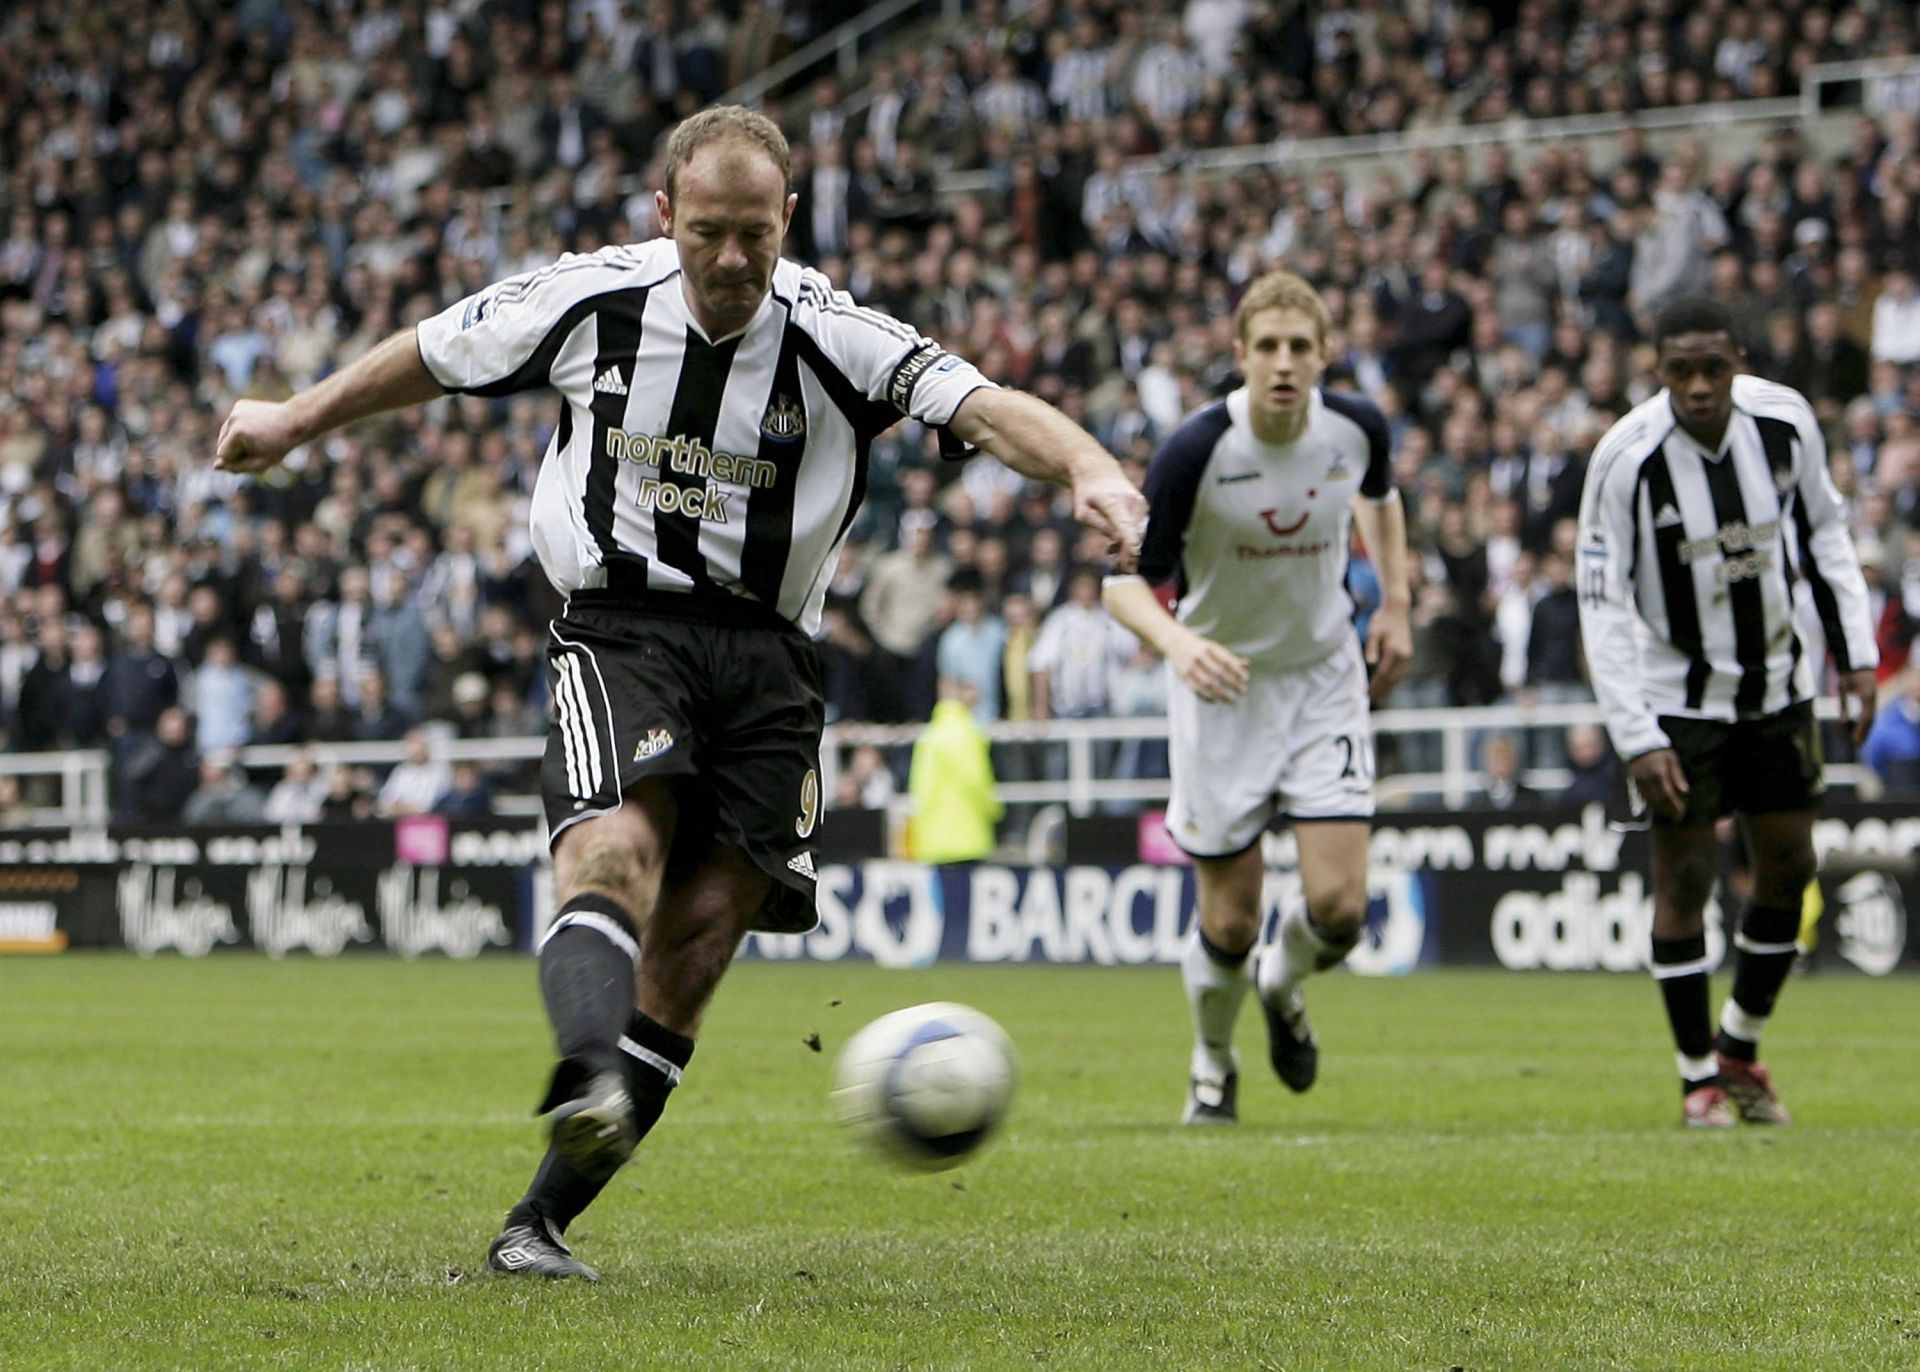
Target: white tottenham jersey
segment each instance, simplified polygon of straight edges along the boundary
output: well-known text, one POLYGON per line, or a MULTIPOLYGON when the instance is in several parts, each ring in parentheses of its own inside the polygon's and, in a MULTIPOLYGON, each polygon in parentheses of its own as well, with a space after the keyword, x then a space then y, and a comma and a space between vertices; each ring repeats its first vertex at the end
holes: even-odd
POLYGON ((577 256, 496 283, 418 325, 418 345, 427 370, 447 390, 495 396, 551 385, 566 402, 536 483, 531 519, 534 548, 549 579, 564 593, 607 584, 607 564, 619 559, 643 570, 649 592, 735 595, 760 602, 811 634, 818 629, 826 583, 866 487, 868 445, 903 414, 943 427, 969 392, 992 384, 969 364, 885 314, 857 306, 820 273, 783 259, 775 268, 770 295, 743 332, 710 340, 695 321, 683 291, 677 244, 658 239, 577 256))
POLYGON ((1177 617, 1190 628, 1264 668, 1289 672, 1321 661, 1353 637, 1353 605, 1345 585, 1354 493, 1381 502, 1392 495, 1389 434, 1381 412, 1363 397, 1314 391, 1305 428, 1298 440, 1282 447, 1261 442, 1252 432, 1245 388, 1194 413, 1169 435, 1152 460, 1144 487, 1151 510, 1138 571, 1151 585, 1178 580, 1177 617))
POLYGON ((1804 579, 1840 671, 1871 667, 1878 661, 1864 583, 1829 471, 1824 439, 1808 402, 1789 388, 1743 374, 1733 380, 1733 412, 1720 452, 1709 452, 1678 426, 1666 389, 1635 408, 1611 428, 1593 452, 1582 497, 1578 556, 1581 623, 1589 668, 1616 750, 1626 759, 1669 745, 1658 716, 1732 720, 1774 713, 1814 694, 1813 669, 1795 625, 1796 582, 1804 579))

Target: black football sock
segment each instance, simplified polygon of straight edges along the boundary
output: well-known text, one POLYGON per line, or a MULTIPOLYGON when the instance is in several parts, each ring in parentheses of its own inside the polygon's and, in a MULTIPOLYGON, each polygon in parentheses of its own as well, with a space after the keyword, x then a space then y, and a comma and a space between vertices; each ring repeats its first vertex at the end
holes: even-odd
POLYGON ((1738 951, 1733 989, 1723 1008, 1715 1048, 1728 1057, 1745 1063, 1755 1061, 1759 1039, 1796 957, 1800 912, 1792 908, 1754 905, 1747 910, 1735 942, 1738 951))
POLYGON ((594 1179, 580 1173, 550 1145, 525 1195, 508 1212, 506 1222, 509 1227, 523 1223, 534 1224, 546 1219, 560 1234, 596 1198, 612 1175, 594 1179))
MULTIPOLYGON (((621 1069, 631 1095, 638 1138, 643 1140, 661 1117, 670 1094, 679 1081, 693 1051, 694 1041, 665 1028, 643 1013, 634 1011, 617 1043, 621 1069)), ((550 1147, 523 1199, 508 1213, 508 1224, 546 1220, 562 1233, 605 1187, 611 1176, 593 1179, 582 1174, 550 1147)))
POLYGON ((542 995, 562 1060, 541 1110, 551 1110, 571 1098, 594 1072, 622 1068, 619 1041, 634 1011, 635 966, 639 955, 639 942, 631 916, 617 900, 597 892, 575 896, 562 907, 539 953, 539 972, 542 995))
MULTIPOLYGON (((567 901, 539 950, 539 975, 543 999, 561 1057, 538 1112, 548 1111, 567 1101, 599 1070, 624 1070, 617 1043, 633 1012, 634 971, 639 949, 632 920, 617 900, 592 892, 567 901)), ((548 1149, 524 1198, 509 1211, 508 1224, 550 1219, 560 1231, 594 1199, 607 1180, 584 1177, 552 1148, 548 1149)))
POLYGON ((1661 990, 1676 1048, 1683 1093, 1716 1075, 1712 1057, 1712 1032, 1709 1008, 1709 968, 1704 934, 1672 939, 1652 938, 1652 972, 1661 990))
POLYGON ((618 1042, 628 1089, 633 1099, 635 1120, 639 1138, 644 1139, 664 1111, 669 1095, 678 1084, 694 1050, 694 1041, 665 1027, 637 1009, 632 1014, 626 1032, 618 1042))

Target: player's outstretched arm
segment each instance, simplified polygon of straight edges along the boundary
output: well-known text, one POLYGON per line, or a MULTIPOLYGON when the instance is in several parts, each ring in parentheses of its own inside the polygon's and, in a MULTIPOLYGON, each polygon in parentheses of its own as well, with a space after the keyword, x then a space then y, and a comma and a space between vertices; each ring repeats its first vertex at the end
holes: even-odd
POLYGON ((219 469, 241 473, 257 473, 275 466, 294 448, 362 418, 434 399, 446 393, 422 360, 414 329, 410 327, 386 339, 346 368, 283 402, 237 400, 221 427, 214 461, 219 469))
POLYGON ((1046 402, 1014 390, 982 387, 965 396, 948 427, 961 439, 988 452, 1019 473, 1070 489, 1075 520, 1106 535, 1120 571, 1130 571, 1137 564, 1147 509, 1146 500, 1121 471, 1117 462, 1085 431, 1046 402))
POLYGON ((1250 668, 1248 661, 1184 625, 1166 610, 1143 577, 1135 575, 1108 576, 1103 587, 1103 602, 1115 618, 1170 662, 1180 679, 1202 699, 1211 703, 1222 703, 1242 695, 1248 687, 1250 668))
POLYGON ((1375 701, 1385 700, 1402 678, 1411 662, 1412 648, 1405 509, 1397 492, 1390 492, 1383 500, 1359 495, 1352 502, 1354 518, 1365 551, 1373 563, 1381 586, 1382 600, 1369 621, 1366 649, 1367 662, 1375 668, 1371 690, 1375 701))

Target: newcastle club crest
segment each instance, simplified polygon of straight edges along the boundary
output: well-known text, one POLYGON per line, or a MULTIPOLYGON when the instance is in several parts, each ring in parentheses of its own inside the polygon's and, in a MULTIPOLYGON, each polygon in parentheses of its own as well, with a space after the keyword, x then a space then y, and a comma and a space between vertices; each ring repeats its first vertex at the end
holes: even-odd
POLYGON ((804 438, 806 431, 806 415, 801 403, 791 396, 775 393, 762 418, 761 431, 766 437, 778 441, 792 441, 804 438))

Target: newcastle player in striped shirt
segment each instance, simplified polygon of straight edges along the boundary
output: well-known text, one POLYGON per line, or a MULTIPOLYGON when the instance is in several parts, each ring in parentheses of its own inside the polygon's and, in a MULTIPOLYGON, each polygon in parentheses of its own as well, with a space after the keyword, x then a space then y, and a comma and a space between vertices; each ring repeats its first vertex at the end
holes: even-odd
POLYGON ((955 454, 978 446, 1024 474, 1070 487, 1077 518, 1104 534, 1123 569, 1137 558, 1146 502, 1103 449, 1050 406, 992 383, 905 324, 855 304, 817 273, 780 258, 795 205, 788 144, 770 120, 738 106, 693 115, 670 136, 657 208, 665 238, 576 256, 496 284, 390 339, 344 371, 282 404, 238 401, 220 433, 217 462, 230 471, 259 472, 339 424, 455 391, 497 397, 548 385, 566 402, 535 488, 531 533, 544 571, 570 599, 549 637, 554 712, 542 788, 553 847, 558 916, 540 951, 540 983, 561 1056, 542 1109, 551 1112, 551 1148, 488 1254, 496 1272, 593 1279, 561 1237, 656 1122, 688 1063, 703 1013, 746 931, 803 931, 815 924, 813 835, 820 816, 821 670, 811 641, 835 558, 865 492, 867 445, 904 414, 936 428, 955 454))
POLYGON ((1744 374, 1729 312, 1712 299, 1685 299, 1667 308, 1656 325, 1657 369, 1665 388, 1616 423, 1593 452, 1582 501, 1578 551, 1581 619, 1588 661, 1612 739, 1652 819, 1652 962, 1677 1046, 1685 1125, 1730 1128, 1736 1121, 1783 1124, 1790 1119, 1765 1068, 1756 1061, 1758 1041, 1794 959, 1803 891, 1816 870, 1811 828, 1823 789, 1821 747, 1812 707, 1820 664, 1796 630, 1794 608, 1802 581, 1822 623, 1845 715, 1853 701, 1853 743, 1863 742, 1874 712, 1876 651, 1864 582, 1829 472, 1823 437, 1807 400, 1788 388, 1744 374), (1754 859, 1753 892, 1737 933, 1734 984, 1712 1034, 1704 911, 1715 873, 1714 821, 1737 812, 1754 859))

